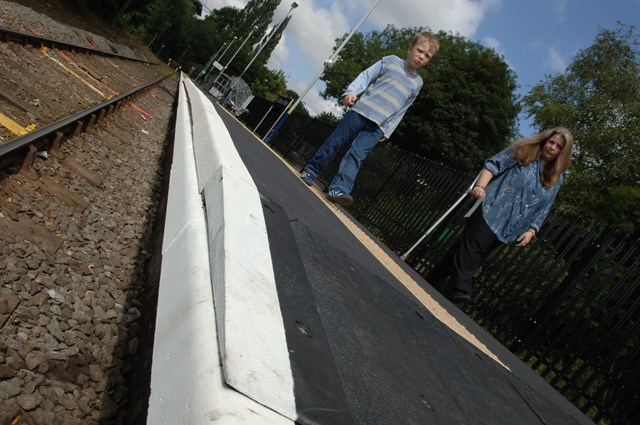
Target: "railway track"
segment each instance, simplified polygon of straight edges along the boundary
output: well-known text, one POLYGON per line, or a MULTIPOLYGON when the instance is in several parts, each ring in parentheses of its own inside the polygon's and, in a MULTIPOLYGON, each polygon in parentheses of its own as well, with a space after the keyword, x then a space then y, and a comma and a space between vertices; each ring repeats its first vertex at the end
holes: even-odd
POLYGON ((3 65, 0 69, 0 146, 8 141, 102 102, 149 81, 150 74, 158 78, 167 73, 167 67, 91 48, 80 48, 77 44, 52 40, 41 35, 29 34, 3 28, 0 31, 0 61, 3 65))
POLYGON ((154 239, 161 224, 167 152, 172 142, 174 103, 177 83, 164 66, 76 48, 48 39, 49 47, 29 36, 23 41, 5 35, 0 43, 0 182, 0 398, 0 424, 130 424, 144 422, 155 302, 154 239))

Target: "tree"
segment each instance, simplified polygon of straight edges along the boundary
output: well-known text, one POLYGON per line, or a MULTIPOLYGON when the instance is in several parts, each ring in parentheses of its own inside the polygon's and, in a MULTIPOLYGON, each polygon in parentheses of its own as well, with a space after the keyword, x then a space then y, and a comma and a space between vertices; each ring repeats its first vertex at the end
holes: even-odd
MULTIPOLYGON (((441 46, 440 52, 426 67, 420 70, 424 83, 422 91, 392 136, 391 141, 404 148, 468 173, 477 172, 483 160, 505 147, 515 135, 518 110, 515 93, 515 75, 495 51, 457 35, 440 32, 438 36, 441 46)), ((402 58, 406 57, 408 47, 416 33, 428 29, 422 28, 408 28, 398 29, 391 25, 381 32, 374 31, 367 34, 356 33, 341 53, 339 61, 320 78, 326 83, 325 98, 333 97, 340 98, 348 84, 364 69, 386 55, 394 54, 402 58)))
POLYGON ((264 73, 269 72, 266 65, 270 57, 281 38, 283 33, 291 18, 291 16, 287 16, 283 21, 272 28, 269 32, 264 35, 259 44, 254 47, 251 57, 252 59, 257 53, 258 55, 245 74, 244 79, 249 82, 261 77, 264 73))
POLYGON ((279 96, 287 97, 287 91, 285 73, 281 70, 274 71, 266 70, 265 71, 260 78, 254 80, 251 86, 252 93, 258 97, 273 101, 279 96))
POLYGON ((124 18, 124 25, 135 28, 136 33, 141 36, 156 39, 164 45, 163 52, 163 57, 179 58, 189 47, 189 40, 192 39, 195 21, 195 8, 192 0, 153 0, 147 5, 145 13, 133 11, 124 18))
POLYGON ((195 19, 193 31, 193 36, 190 42, 190 47, 189 54, 186 58, 189 66, 195 67, 198 73, 202 70, 209 60, 214 54, 222 51, 223 43, 222 39, 226 39, 229 35, 220 28, 215 20, 210 15, 203 19, 195 19))
POLYGON ((252 34, 247 42, 232 63, 226 72, 230 75, 239 75, 249 62, 254 55, 254 51, 253 46, 263 39, 267 33, 270 22, 272 21, 275 10, 279 4, 281 0, 250 0, 242 10, 240 21, 236 23, 233 32, 239 39, 244 40, 250 33, 252 34), (251 32, 255 26, 257 29, 251 32))
POLYGON ((341 119, 332 113, 327 111, 325 111, 320 114, 316 116, 316 118, 322 121, 332 124, 337 124, 339 121, 341 119))
MULTIPOLYGON (((218 61, 225 66, 233 58, 225 74, 238 76, 246 70, 242 77, 251 89, 254 95, 274 99, 286 91, 286 79, 277 72, 270 71, 265 65, 271 53, 279 41, 282 33, 289 19, 282 23, 273 34, 257 58, 247 67, 256 54, 261 44, 266 42, 269 32, 269 27, 275 11, 281 0, 250 0, 242 10, 231 7, 220 8, 212 12, 204 21, 211 20, 213 24, 215 37, 214 46, 209 50, 216 51, 222 47, 224 43, 231 43, 232 47, 218 61), (237 50, 249 34, 252 34, 239 52, 237 50)), ((202 66, 208 58, 201 61, 202 66)))
POLYGON ((567 183, 559 195, 558 208, 602 221, 628 232, 640 233, 640 219, 638 211, 640 196, 640 170, 637 166, 640 155, 640 77, 638 41, 634 27, 619 23, 615 30, 600 29, 592 46, 578 52, 564 74, 546 77, 545 81, 533 87, 529 94, 522 99, 525 110, 533 119, 534 125, 540 129, 561 125, 568 127, 573 133, 576 143, 573 165, 567 183))

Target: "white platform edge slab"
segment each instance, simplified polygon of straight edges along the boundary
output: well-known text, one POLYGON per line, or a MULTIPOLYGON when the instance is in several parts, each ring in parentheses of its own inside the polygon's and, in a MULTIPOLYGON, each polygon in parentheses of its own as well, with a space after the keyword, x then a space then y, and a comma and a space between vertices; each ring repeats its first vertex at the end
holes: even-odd
MULTIPOLYGON (((265 401, 257 402, 224 384, 219 352, 210 265, 219 270, 223 268, 210 259, 207 238, 207 225, 196 173, 191 126, 190 107, 184 85, 192 84, 185 77, 181 78, 173 162, 169 189, 158 302, 147 424, 258 424, 277 425, 292 424, 291 420, 262 405, 265 401)), ((271 393, 267 399, 274 398, 279 402, 278 409, 295 413, 291 380, 282 395, 274 397, 271 393)), ((238 386, 253 385, 278 392, 278 386, 256 384, 252 379, 238 386)), ((237 354, 233 349, 231 358, 240 360, 252 354, 237 354)), ((285 369, 291 374, 287 356, 285 369)), ((281 355, 271 359, 281 361, 281 355)), ((270 340, 269 349, 275 345, 270 340)), ((256 377, 265 375, 259 372, 256 377)))

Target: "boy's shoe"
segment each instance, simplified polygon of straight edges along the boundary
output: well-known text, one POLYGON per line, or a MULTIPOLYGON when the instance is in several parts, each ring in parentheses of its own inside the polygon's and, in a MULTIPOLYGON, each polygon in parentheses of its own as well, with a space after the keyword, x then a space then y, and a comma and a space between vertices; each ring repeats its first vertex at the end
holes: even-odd
POLYGON ((312 186, 313 184, 314 178, 309 174, 305 171, 303 171, 300 177, 301 180, 308 186, 312 186))
POLYGON ((338 189, 330 189, 327 194, 327 198, 330 202, 335 203, 342 206, 349 206, 353 204, 353 198, 349 195, 345 193, 338 189))

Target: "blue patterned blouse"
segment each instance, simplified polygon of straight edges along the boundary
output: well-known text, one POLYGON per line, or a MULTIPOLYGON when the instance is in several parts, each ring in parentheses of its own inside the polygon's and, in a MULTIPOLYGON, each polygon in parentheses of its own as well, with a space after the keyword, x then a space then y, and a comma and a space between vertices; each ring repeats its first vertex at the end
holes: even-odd
POLYGON ((549 188, 544 188, 541 181, 542 169, 542 163, 541 159, 536 160, 526 166, 521 166, 514 157, 511 149, 507 148, 484 162, 484 167, 491 172, 494 176, 487 186, 486 193, 482 206, 483 219, 501 242, 508 243, 516 241, 518 237, 528 229, 533 228, 538 231, 546 218, 553 204, 559 189, 565 178, 564 173, 560 177, 557 184, 549 188))

